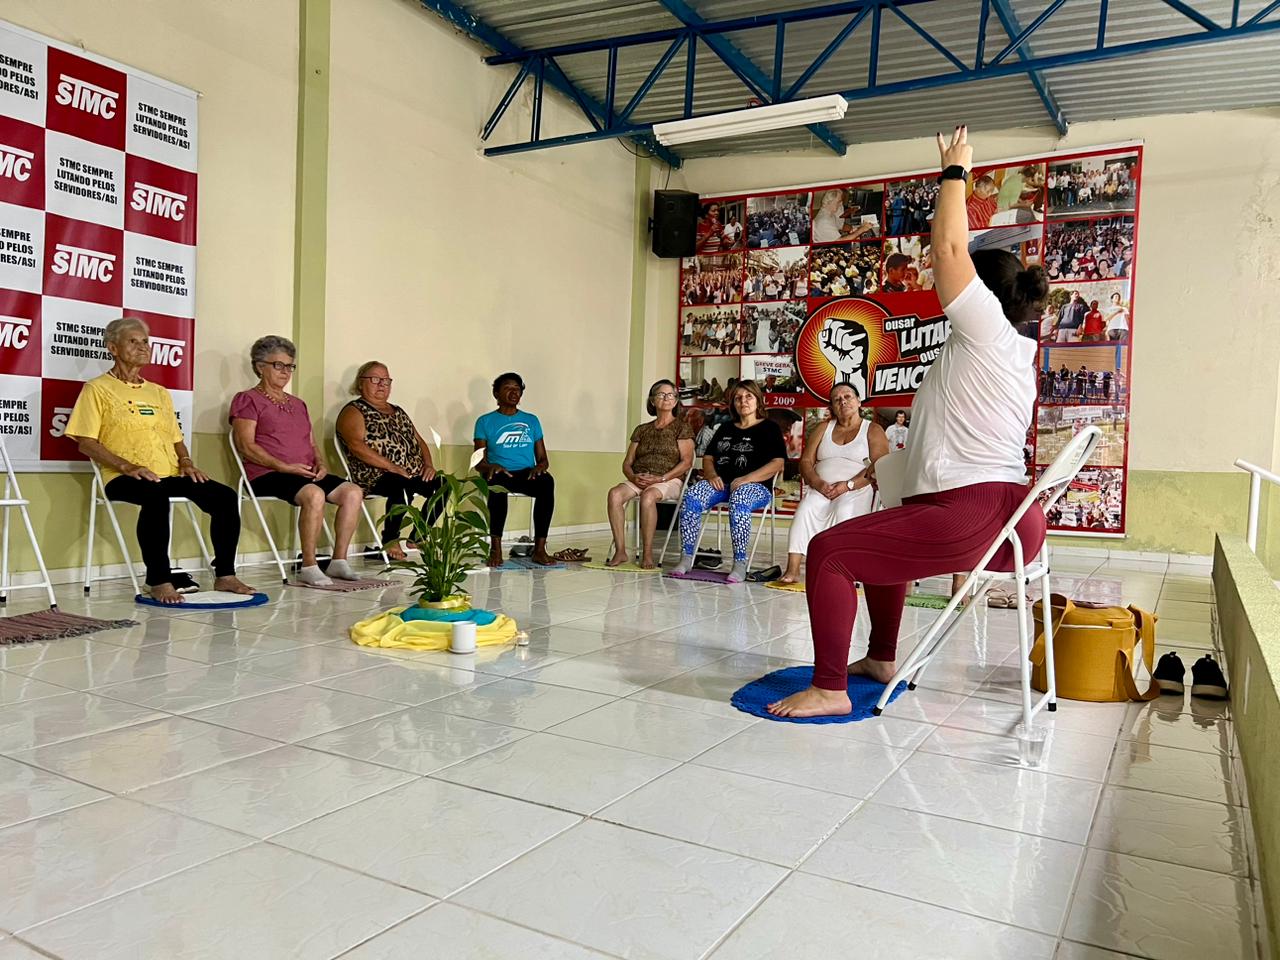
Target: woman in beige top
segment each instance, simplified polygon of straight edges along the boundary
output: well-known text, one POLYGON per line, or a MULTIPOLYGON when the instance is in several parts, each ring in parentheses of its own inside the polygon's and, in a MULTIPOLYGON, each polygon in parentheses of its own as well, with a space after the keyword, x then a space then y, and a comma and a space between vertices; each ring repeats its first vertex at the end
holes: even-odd
POLYGON ((657 524, 657 504, 663 500, 673 500, 679 497, 683 479, 693 464, 694 453, 693 430, 684 417, 675 384, 668 380, 659 380, 648 390, 647 411, 656 418, 635 428, 622 466, 625 481, 610 489, 607 499, 608 514, 613 537, 613 553, 607 565, 618 566, 627 561, 624 526, 625 504, 638 496, 642 530, 641 567, 648 569, 656 568, 652 555, 652 546, 657 524))

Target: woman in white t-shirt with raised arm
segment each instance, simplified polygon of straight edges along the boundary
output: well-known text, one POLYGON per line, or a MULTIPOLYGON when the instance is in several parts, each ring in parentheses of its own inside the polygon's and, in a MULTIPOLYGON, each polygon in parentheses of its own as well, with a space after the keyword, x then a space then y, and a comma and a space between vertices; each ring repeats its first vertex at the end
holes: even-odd
MULTIPOLYGON (((864 675, 886 684, 895 672, 896 645, 908 585, 918 579, 972 569, 1027 493, 1023 448, 1036 397, 1035 342, 1016 333, 1015 325, 1038 318, 1049 290, 1041 268, 1027 268, 1008 251, 984 250, 969 256, 965 185, 973 160, 965 126, 957 127, 949 145, 938 135, 942 174, 932 232, 932 262, 937 292, 952 331, 915 396, 902 506, 844 522, 814 537, 809 546, 806 589, 815 653, 813 686, 769 706, 774 715, 798 717, 841 715, 852 710, 847 691, 848 674, 864 675), (858 605, 854 582, 863 582, 871 625, 868 656, 850 665, 847 658, 858 605)), ((1044 513, 1032 509, 1021 519, 1017 530, 1027 556, 1038 552, 1045 534, 1044 513)), ((1007 546, 993 559, 992 566, 1012 565, 1007 546)))

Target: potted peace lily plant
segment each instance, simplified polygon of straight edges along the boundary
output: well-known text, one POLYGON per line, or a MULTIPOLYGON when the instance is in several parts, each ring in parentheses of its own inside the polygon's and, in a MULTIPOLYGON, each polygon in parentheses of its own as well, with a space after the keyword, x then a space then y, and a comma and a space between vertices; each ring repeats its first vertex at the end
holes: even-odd
MULTIPOLYGON (((468 571, 484 565, 489 551, 490 521, 488 506, 489 485, 483 477, 474 473, 462 478, 446 473, 439 473, 440 486, 420 510, 411 504, 394 507, 391 513, 407 520, 411 529, 409 535, 400 539, 416 544, 420 557, 389 563, 389 569, 403 569, 415 574, 409 592, 418 597, 419 606, 440 609, 455 609, 469 606, 469 596, 463 588, 468 571), (439 512, 435 524, 427 518, 439 512)), ((473 469, 484 451, 475 451, 468 468, 473 469)))

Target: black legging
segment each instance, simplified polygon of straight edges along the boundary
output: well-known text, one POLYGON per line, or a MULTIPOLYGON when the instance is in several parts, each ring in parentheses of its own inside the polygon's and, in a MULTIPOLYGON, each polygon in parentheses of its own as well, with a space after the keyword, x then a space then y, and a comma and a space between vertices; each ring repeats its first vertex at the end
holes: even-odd
MULTIPOLYGON (((424 480, 420 477, 406 477, 386 472, 370 490, 370 494, 387 498, 387 511, 382 536, 384 545, 388 544, 399 537, 404 520, 404 516, 391 517, 391 510, 397 506, 407 504, 416 495, 428 500, 439 489, 441 482, 437 476, 429 481, 424 480)), ((427 524, 433 524, 441 511, 441 504, 437 504, 435 508, 427 512, 427 524)))
POLYGON ((211 480, 199 483, 185 476, 163 478, 156 482, 119 475, 104 486, 109 500, 137 504, 140 508, 137 525, 137 538, 146 569, 145 580, 149 587, 171 582, 172 574, 168 553, 170 528, 170 497, 185 497, 210 516, 211 538, 214 551, 214 570, 217 577, 235 575, 235 558, 241 525, 235 492, 228 486, 211 480))
MULTIPOLYGON (((530 477, 531 467, 506 474, 497 474, 491 478, 490 483, 495 486, 500 486, 513 493, 525 494, 534 498, 533 513, 535 539, 545 539, 548 535, 554 510, 554 479, 549 473, 544 473, 535 478, 530 477)), ((491 536, 499 538, 503 535, 508 509, 508 496, 504 493, 491 491, 488 500, 490 516, 491 536)))

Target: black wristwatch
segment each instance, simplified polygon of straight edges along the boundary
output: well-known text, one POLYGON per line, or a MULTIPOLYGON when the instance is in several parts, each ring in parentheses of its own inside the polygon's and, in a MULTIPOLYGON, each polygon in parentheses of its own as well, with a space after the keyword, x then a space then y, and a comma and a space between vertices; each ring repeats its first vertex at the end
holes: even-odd
POLYGON ((957 180, 964 181, 968 179, 969 173, 965 168, 957 164, 953 164, 943 169, 939 177, 939 182, 947 180, 957 180))

